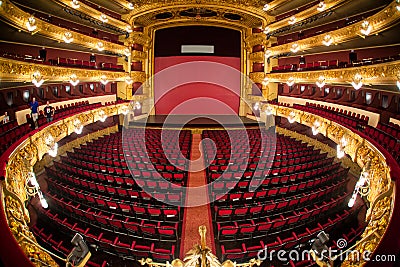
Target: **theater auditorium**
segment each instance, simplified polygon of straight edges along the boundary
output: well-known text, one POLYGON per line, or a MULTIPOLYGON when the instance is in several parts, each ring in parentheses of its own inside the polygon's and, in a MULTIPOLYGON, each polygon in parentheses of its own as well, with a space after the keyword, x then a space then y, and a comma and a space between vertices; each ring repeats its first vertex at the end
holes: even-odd
POLYGON ((66 266, 85 267, 307 267, 400 266, 400 0, 35 0, 0 0, 0 267, 66 266))

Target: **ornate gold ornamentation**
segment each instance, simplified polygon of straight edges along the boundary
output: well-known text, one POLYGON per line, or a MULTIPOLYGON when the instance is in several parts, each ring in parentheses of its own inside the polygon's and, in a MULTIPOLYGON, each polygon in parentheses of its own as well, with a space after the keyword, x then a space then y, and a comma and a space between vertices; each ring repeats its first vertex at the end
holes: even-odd
MULTIPOLYGON (((320 121, 324 120, 323 124, 328 125, 325 131, 319 132, 338 144, 343 137, 347 142, 345 152, 352 158, 353 162, 363 168, 366 164, 370 164, 369 172, 370 186, 370 191, 366 198, 371 204, 366 217, 368 224, 362 236, 361 242, 357 243, 356 248, 361 254, 366 250, 373 252, 378 245, 388 226, 393 210, 393 204, 395 192, 393 183, 390 176, 390 170, 384 157, 377 148, 359 136, 351 130, 334 122, 329 121, 313 114, 287 107, 273 105, 277 115, 282 116, 287 118, 293 111, 296 115, 296 121, 309 126, 313 122, 318 119, 320 121)), ((342 266, 361 266, 367 263, 360 259, 349 257, 343 262, 342 266)), ((283 133, 289 133, 290 131, 284 129, 283 133)), ((262 111, 266 108, 262 106, 262 111)), ((342 161, 347 165, 346 161, 342 161)))
MULTIPOLYGON (((300 22, 308 18, 318 14, 321 12, 317 10, 318 4, 314 6, 310 7, 310 8, 296 14, 296 22, 300 22)), ((289 24, 290 17, 286 18, 270 24, 269 26, 268 24, 269 32, 272 32, 281 28, 288 26, 289 24)), ((336 8, 337 8, 347 1, 348 0, 326 0, 325 2, 324 0, 325 6, 325 10, 336 8)))
MULTIPOLYGON (((77 32, 73 32, 69 29, 60 27, 42 20, 35 18, 36 25, 36 29, 31 33, 34 34, 40 31, 40 34, 52 39, 63 42, 65 37, 65 32, 71 32, 73 36, 73 43, 83 46, 88 48, 97 49, 96 45, 100 40, 77 32)), ((25 12, 12 3, 8 0, 3 0, 0 9, 0 14, 4 19, 9 21, 18 28, 27 31, 26 27, 26 23, 31 16, 29 13, 25 12)), ((102 40, 105 50, 118 54, 122 54, 125 48, 125 46, 102 40)))
POLYGON ((156 13, 169 12, 176 14, 183 10, 190 8, 206 8, 221 13, 219 17, 218 21, 228 21, 222 16, 225 12, 230 13, 241 15, 244 19, 238 23, 244 25, 250 28, 264 26, 272 22, 274 18, 261 9, 264 6, 265 2, 256 0, 242 0, 238 1, 234 0, 226 0, 222 1, 214 0, 168 0, 164 1, 156 0, 138 0, 133 2, 135 7, 129 14, 122 17, 131 24, 139 24, 143 26, 148 26, 154 23, 154 17, 156 13))
MULTIPOLYGON (((372 27, 370 35, 378 33, 383 31, 394 25, 396 25, 396 21, 399 20, 400 16, 399 12, 396 8, 397 4, 396 0, 382 10, 374 15, 371 16, 367 19, 372 27)), ((361 33, 360 30, 362 26, 363 20, 354 24, 329 32, 329 35, 334 39, 336 43, 341 43, 346 42, 359 37, 361 33)), ((296 41, 296 43, 300 46, 302 50, 307 50, 311 49, 315 47, 323 46, 323 42, 324 38, 327 33, 324 33, 319 35, 311 37, 296 41)), ((289 53, 293 42, 291 42, 286 44, 280 45, 270 48, 271 52, 271 56, 278 55, 284 53, 289 53)))
POLYGON ((109 81, 124 81, 127 74, 123 72, 107 71, 91 70, 87 69, 87 70, 76 68, 70 68, 53 66, 43 65, 8 59, 4 58, 0 58, 0 76, 3 81, 14 81, 31 82, 31 76, 36 70, 40 70, 41 75, 48 81, 53 81, 57 82, 62 81, 69 82, 71 74, 76 74, 80 81, 99 81, 102 75, 106 75, 109 81))
POLYGON ((326 83, 335 84, 341 84, 346 83, 350 84, 354 76, 358 73, 362 75, 364 84, 393 84, 398 80, 397 76, 400 71, 400 61, 393 61, 395 62, 384 63, 365 66, 342 69, 337 69, 318 71, 279 73, 269 73, 267 76, 271 82, 286 82, 291 77, 295 78, 297 83, 307 83, 314 84, 318 80, 320 76, 324 76, 326 83))
MULTIPOLYGON (((37 245, 31 242, 36 242, 35 238, 29 230, 28 224, 30 220, 28 211, 25 207, 25 202, 29 199, 25 186, 28 175, 34 165, 38 164, 37 170, 42 170, 44 166, 43 162, 48 163, 51 161, 48 156, 43 157, 47 152, 48 148, 46 145, 45 140, 48 135, 52 135, 56 142, 73 132, 70 128, 70 124, 75 118, 79 118, 85 125, 99 120, 94 116, 102 110, 110 116, 118 114, 118 110, 121 110, 123 106, 129 105, 126 103, 112 106, 102 107, 98 109, 79 114, 54 123, 36 133, 28 139, 21 143, 21 145, 10 155, 6 170, 5 182, 3 187, 4 197, 3 202, 5 206, 6 217, 11 231, 24 252, 29 258, 34 259, 33 264, 37 266, 43 266, 43 262, 49 266, 58 266, 51 257, 37 245)), ((73 141, 76 146, 93 138, 113 132, 117 131, 119 127, 115 126, 97 132, 73 141)), ((59 153, 65 153, 66 149, 70 148, 70 143, 59 149, 59 153)))

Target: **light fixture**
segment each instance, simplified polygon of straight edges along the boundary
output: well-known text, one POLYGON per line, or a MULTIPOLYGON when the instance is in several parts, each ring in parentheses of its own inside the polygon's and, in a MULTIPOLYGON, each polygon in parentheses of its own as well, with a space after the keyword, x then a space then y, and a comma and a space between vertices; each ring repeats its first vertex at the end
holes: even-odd
POLYGON ((108 116, 107 115, 104 111, 105 110, 100 110, 99 113, 99 119, 101 122, 105 122, 108 116))
POLYGON ((262 82, 262 85, 267 86, 269 83, 269 78, 267 77, 265 77, 262 82))
POLYGON ((41 75, 40 71, 35 71, 32 75, 32 82, 36 87, 40 87, 44 82, 44 80, 42 76, 41 75))
POLYGON ((272 52, 271 50, 266 50, 265 53, 265 58, 267 58, 267 59, 271 56, 272 52))
POLYGON ((31 32, 36 30, 37 29, 37 25, 36 20, 32 15, 31 17, 29 17, 26 23, 26 26, 28 30, 29 31, 31 32))
POLYGON ((129 25, 127 25, 126 28, 125 28, 128 33, 131 33, 133 31, 131 26, 129 25))
POLYGON ((253 109, 256 111, 258 111, 260 108, 260 104, 261 103, 257 102, 253 105, 253 109))
POLYGON ((105 85, 110 81, 108 81, 106 76, 104 75, 103 74, 100 78, 100 82, 104 85, 105 85))
POLYGON ((347 145, 347 141, 345 137, 346 136, 343 136, 340 141, 338 145, 337 146, 337 158, 340 159, 344 157, 345 155, 345 154, 344 150, 347 145))
POLYGON ((400 10, 400 5, 397 5, 396 8, 399 12, 400 10))
POLYGON ((128 8, 131 10, 135 9, 134 8, 134 4, 130 2, 128 5, 128 8))
POLYGON ((65 43, 71 43, 74 39, 71 32, 68 31, 63 34, 63 39, 65 43))
POLYGON ((135 103, 134 109, 138 110, 141 109, 141 103, 137 101, 135 103))
POLYGON ((45 139, 45 144, 47 145, 48 149, 48 154, 52 157, 56 157, 58 152, 58 145, 55 141, 52 135, 50 133, 45 139))
POLYGON ((83 130, 83 126, 80 120, 79 119, 75 119, 73 123, 74 125, 75 130, 74 128, 74 130, 76 134, 81 134, 83 130))
POLYGON ((104 23, 108 22, 108 18, 107 15, 106 15, 102 13, 99 18, 100 18, 100 20, 104 23))
POLYGON ((132 78, 129 76, 128 75, 125 79, 126 84, 131 85, 133 82, 132 78))
POLYGON ((80 81, 78 80, 80 79, 78 79, 76 74, 72 74, 70 77, 70 81, 69 81, 72 86, 74 86, 78 85, 80 81))
POLYGON ((127 58, 128 57, 131 55, 131 52, 129 48, 125 48, 127 49, 124 49, 124 54, 127 58))
POLYGON ((295 16, 291 16, 289 19, 288 24, 292 25, 296 23, 297 20, 295 16))
POLYGON ((372 27, 369 22, 370 21, 365 20, 361 25, 361 30, 360 30, 362 34, 366 36, 370 34, 372 29, 372 27))
POLYGON ((353 191, 352 197, 350 199, 348 203, 348 207, 353 207, 355 203, 358 193, 362 196, 366 196, 369 194, 370 190, 370 164, 371 160, 368 160, 368 161, 363 168, 363 171, 362 171, 353 191))
POLYGON ((398 81, 397 79, 397 83, 396 81, 398 89, 400 90, 400 79, 398 81))
POLYGON ((124 115, 127 115, 129 112, 129 110, 127 106, 122 106, 120 111, 122 111, 120 112, 124 115))
POLYGON ((104 44, 102 42, 98 42, 96 46, 98 47, 96 48, 100 51, 103 51, 104 49, 104 44))
POLYGON ((269 7, 270 7, 269 4, 265 4, 263 7, 263 11, 268 11, 269 7))
POLYGON ((321 77, 320 75, 317 81, 316 80, 316 85, 320 88, 324 87, 326 83, 325 82, 325 77, 321 75, 321 77))
POLYGON ((320 12, 324 11, 326 7, 326 3, 325 5, 324 1, 321 1, 317 6, 317 10, 320 12))
POLYGON ((319 128, 321 125, 319 121, 317 120, 315 120, 312 127, 312 132, 314 136, 318 134, 319 132, 319 128))
POLYGON ((266 27, 263 32, 266 34, 268 34, 270 32, 270 28, 268 27, 266 27))
POLYGON ((78 0, 73 0, 71 1, 71 5, 74 9, 78 9, 80 6, 80 4, 78 0))
POLYGON ((295 117, 296 115, 294 111, 291 111, 288 117, 288 120, 290 124, 294 123, 295 121, 295 117))
POLYGON ((273 114, 273 108, 269 105, 267 105, 265 112, 267 116, 269 116, 273 114))
POLYGON ((296 53, 300 50, 300 46, 296 43, 292 44, 292 45, 290 49, 291 52, 296 53))
POLYGON ((330 46, 333 42, 333 38, 329 35, 325 35, 323 40, 322 43, 326 46, 330 46))
POLYGON ((354 89, 359 90, 363 85, 363 77, 359 74, 357 73, 353 78, 351 83, 354 89))
POLYGON ((41 191, 34 172, 28 172, 27 177, 25 181, 25 188, 28 195, 32 197, 36 195, 37 194, 38 196, 42 207, 46 209, 48 208, 48 204, 41 191))
POLYGON ((295 84, 295 81, 294 77, 289 77, 289 78, 286 83, 287 85, 291 87, 292 86, 295 84))

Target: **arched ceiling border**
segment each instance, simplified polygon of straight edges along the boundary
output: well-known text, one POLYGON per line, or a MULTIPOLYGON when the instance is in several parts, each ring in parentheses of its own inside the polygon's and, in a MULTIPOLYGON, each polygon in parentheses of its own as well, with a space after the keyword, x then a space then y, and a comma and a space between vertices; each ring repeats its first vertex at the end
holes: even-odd
POLYGON ((213 9, 213 8, 225 10, 227 12, 240 13, 248 15, 260 20, 262 24, 258 26, 263 28, 275 20, 275 18, 271 16, 267 15, 267 13, 260 8, 256 8, 251 6, 246 6, 242 4, 231 4, 224 2, 218 2, 218 1, 200 4, 190 0, 186 2, 178 3, 174 2, 168 3, 157 3, 146 5, 136 8, 128 14, 123 16, 122 18, 132 25, 133 25, 138 17, 152 13, 158 12, 158 13, 177 10, 184 8, 186 9, 191 8, 204 8, 213 9))

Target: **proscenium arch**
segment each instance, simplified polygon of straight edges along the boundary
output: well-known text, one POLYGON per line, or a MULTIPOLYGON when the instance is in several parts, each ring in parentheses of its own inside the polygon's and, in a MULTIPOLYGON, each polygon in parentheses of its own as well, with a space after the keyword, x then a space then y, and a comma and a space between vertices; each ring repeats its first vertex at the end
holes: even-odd
MULTIPOLYGON (((181 3, 177 4, 172 2, 170 3, 156 3, 142 6, 134 9, 128 14, 122 17, 130 24, 134 25, 136 18, 152 13, 156 13, 171 12, 177 11, 183 8, 196 8, 221 9, 227 12, 238 13, 245 14, 259 20, 260 20, 261 24, 257 26, 264 28, 275 20, 275 17, 269 15, 259 7, 240 5, 239 4, 219 3, 218 2, 214 4, 210 3, 204 3, 200 4, 187 1, 187 3, 181 3)), ((174 19, 172 19, 168 22, 173 23, 174 19)), ((152 26, 150 25, 137 25, 140 26, 152 26)))
MULTIPOLYGON (((248 56, 246 51, 246 47, 245 40, 246 36, 250 34, 251 29, 247 28, 243 25, 239 26, 231 23, 221 23, 221 20, 217 23, 210 21, 203 21, 199 22, 190 20, 189 21, 177 21, 172 24, 167 21, 163 21, 162 23, 148 27, 146 30, 147 35, 153 40, 155 36, 157 30, 169 28, 191 26, 199 26, 220 27, 235 30, 240 32, 241 36, 241 71, 244 75, 249 72, 245 69, 251 67, 247 64, 248 56)), ((155 95, 154 92, 154 82, 153 78, 155 74, 154 64, 155 60, 155 45, 154 41, 152 41, 151 47, 148 51, 148 57, 149 63, 148 70, 150 75, 151 85, 149 95, 150 98, 154 100, 155 95)), ((242 99, 247 99, 246 82, 241 74, 240 89, 240 95, 239 116, 245 116, 247 112, 246 105, 242 99)))

